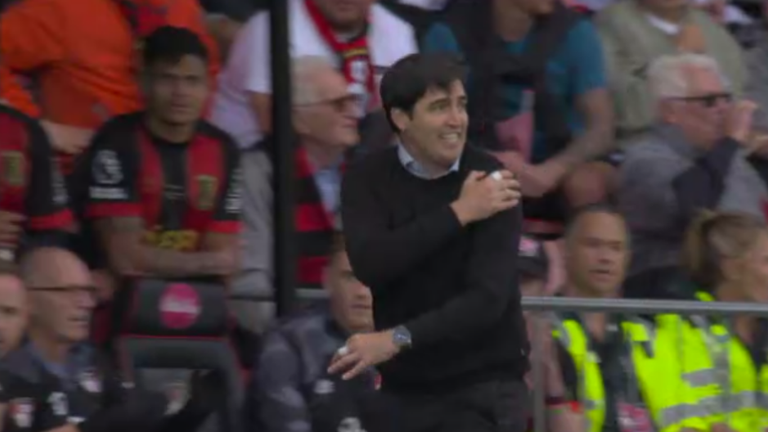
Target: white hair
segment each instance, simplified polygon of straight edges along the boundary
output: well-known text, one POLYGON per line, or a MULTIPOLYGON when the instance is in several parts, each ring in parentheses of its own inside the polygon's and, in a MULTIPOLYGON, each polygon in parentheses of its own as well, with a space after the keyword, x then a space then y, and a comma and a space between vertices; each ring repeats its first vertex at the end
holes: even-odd
POLYGON ((315 103, 317 96, 317 75, 326 71, 336 71, 336 67, 327 58, 320 56, 302 56, 292 60, 291 68, 292 90, 292 101, 294 106, 304 104, 315 103))
POLYGON ((690 53, 682 53, 674 55, 664 55, 655 59, 648 68, 647 77, 651 92, 658 101, 669 98, 676 98, 689 96, 689 74, 691 69, 705 70, 714 73, 720 78, 723 85, 728 86, 719 66, 714 59, 706 55, 690 53))

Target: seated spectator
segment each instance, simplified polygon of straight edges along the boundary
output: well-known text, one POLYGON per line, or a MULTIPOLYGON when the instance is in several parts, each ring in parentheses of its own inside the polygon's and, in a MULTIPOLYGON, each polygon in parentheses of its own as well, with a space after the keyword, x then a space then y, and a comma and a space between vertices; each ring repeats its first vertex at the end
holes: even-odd
POLYGON ((210 276, 223 281, 238 271, 240 194, 239 151, 228 135, 200 118, 208 93, 208 52, 200 39, 192 31, 163 25, 146 38, 143 54, 147 111, 119 116, 106 123, 96 134, 84 166, 88 189, 83 192, 83 213, 95 231, 87 233, 82 252, 95 268, 108 268, 119 278, 141 276, 168 278, 210 276))
POLYGON ((507 168, 517 174, 523 185, 525 219, 559 223, 565 219, 564 202, 571 208, 602 201, 608 197, 614 169, 601 158, 612 149, 612 110, 606 87, 600 43, 592 24, 579 13, 567 9, 557 0, 494 0, 485 2, 458 3, 450 8, 445 21, 437 23, 425 35, 422 45, 423 51, 448 51, 463 54, 470 67, 468 87, 470 123, 470 139, 494 152, 507 168), (536 111, 531 117, 531 104, 536 111))
POLYGON ((67 176, 73 167, 73 156, 81 153, 87 146, 95 129, 111 117, 141 109, 142 101, 136 77, 139 66, 137 52, 140 41, 160 25, 172 25, 191 29, 207 42, 210 51, 212 77, 218 68, 215 43, 207 36, 198 0, 87 0, 74 2, 66 0, 24 0, 13 3, 0 17, 0 77, 12 76, 0 86, 0 99, 6 99, 10 105, 32 116, 39 116, 59 154, 63 173, 67 176), (32 87, 24 85, 31 81, 32 87))
POLYGON ((345 249, 343 238, 337 234, 324 275, 324 287, 330 295, 330 303, 289 318, 267 333, 256 364, 256 373, 249 389, 249 402, 244 408, 250 420, 246 430, 266 432, 282 432, 287 430, 325 432, 370 430, 370 424, 366 425, 366 414, 375 412, 376 373, 372 370, 351 380, 344 380, 327 372, 331 359, 350 334, 373 331, 372 297, 369 289, 354 277, 345 249))
POLYGON ((683 54, 674 56, 662 56, 649 67, 650 90, 657 102, 658 120, 648 134, 632 142, 627 149, 620 175, 619 205, 632 231, 634 255, 630 271, 632 275, 656 269, 677 267, 685 229, 698 212, 704 209, 741 211, 763 219, 768 191, 761 178, 746 160, 744 154, 752 150, 751 121, 754 105, 747 102, 731 104, 732 95, 724 83, 717 63, 711 58, 697 54, 683 54))
MULTIPOLYGON (((391 135, 381 112, 378 96, 378 84, 385 69, 402 57, 416 51, 413 29, 386 9, 370 0, 351 0, 342 4, 335 0, 288 0, 290 30, 289 28, 291 56, 323 56, 333 63, 344 75, 348 81, 352 92, 361 96, 358 114, 375 113, 374 118, 380 119, 370 124, 371 136, 364 144, 371 146, 389 142, 391 135)), ((219 90, 214 100, 212 122, 234 136, 241 148, 253 147, 272 131, 271 104, 272 87, 269 12, 263 11, 252 17, 239 33, 231 51, 228 62, 219 79, 219 90)))
POLYGON ((68 207, 68 197, 63 179, 54 162, 50 141, 44 130, 37 121, 10 107, 0 103, 0 171, 2 178, 0 182, 0 261, 14 261, 14 256, 18 248, 24 244, 57 241, 56 237, 73 227, 73 217, 68 207))
MULTIPOLYGON (((298 138, 295 157, 295 168, 298 201, 294 216, 297 233, 296 246, 298 256, 297 279, 298 286, 304 288, 320 288, 323 270, 327 263, 334 230, 338 228, 341 180, 344 166, 344 153, 359 141, 355 108, 358 97, 350 92, 343 75, 324 57, 308 56, 295 59, 293 65, 293 119, 298 138)), ((242 160, 244 181, 243 210, 245 250, 242 273, 234 285, 236 294, 271 296, 273 292, 272 257, 273 202, 271 153, 275 145, 268 140, 258 149, 244 153, 242 160)), ((234 302, 233 311, 247 323, 257 318, 254 309, 257 305, 252 301, 243 300, 234 302)), ((251 328, 261 326, 245 324, 251 328)))
POLYGON ((19 344, 26 329, 27 317, 28 312, 27 303, 27 295, 24 287, 15 269, 7 265, 0 267, 0 358, 8 352, 16 348, 19 344))
POLYGON ((607 61, 609 80, 617 113, 617 126, 620 136, 627 136, 645 131, 655 123, 657 107, 647 85, 649 64, 658 57, 682 52, 706 54, 715 59, 722 69, 733 93, 738 96, 742 93, 746 78, 741 48, 725 28, 713 20, 709 14, 693 6, 693 0, 670 1, 666 0, 628 0, 616 2, 596 15, 595 22, 601 34, 607 61))
POLYGON ((41 248, 33 251, 21 261, 21 274, 29 294, 30 306, 30 320, 25 344, 5 356, 0 363, 0 384, 3 390, 2 401, 8 403, 3 430, 40 432, 54 429, 93 432, 177 431, 194 430, 201 415, 211 412, 207 407, 199 404, 201 387, 196 388, 191 400, 181 411, 174 415, 165 415, 169 402, 165 396, 135 389, 121 378, 95 350, 85 342, 88 336, 90 314, 95 304, 93 287, 86 266, 71 253, 56 248, 41 248))

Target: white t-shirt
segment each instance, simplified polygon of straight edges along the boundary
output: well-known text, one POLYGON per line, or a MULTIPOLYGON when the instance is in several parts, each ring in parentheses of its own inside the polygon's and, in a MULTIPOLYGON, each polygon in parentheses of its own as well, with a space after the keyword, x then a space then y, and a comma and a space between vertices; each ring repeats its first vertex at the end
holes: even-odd
MULTIPOLYGON (((265 11, 253 16, 240 31, 230 51, 228 61, 218 78, 218 90, 213 101, 211 121, 234 137, 242 149, 251 147, 263 137, 250 102, 250 92, 272 94, 271 76, 270 31, 269 14, 265 11)), ((386 68, 401 58, 417 51, 414 31, 410 25, 379 5, 372 5, 368 41, 377 87, 386 68)), ((326 56, 340 67, 340 59, 318 32, 305 7, 304 0, 289 0, 290 46, 292 58, 310 55, 326 56)))

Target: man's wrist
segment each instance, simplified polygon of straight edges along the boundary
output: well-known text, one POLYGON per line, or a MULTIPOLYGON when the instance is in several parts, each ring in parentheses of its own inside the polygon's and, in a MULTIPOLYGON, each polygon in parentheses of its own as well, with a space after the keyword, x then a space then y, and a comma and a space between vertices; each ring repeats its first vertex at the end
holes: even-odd
POLYGON ((459 222, 463 226, 465 226, 472 222, 472 220, 467 211, 460 200, 457 200, 450 204, 451 209, 454 213, 459 222))
POLYGON ((391 331, 391 336, 393 344, 397 347, 398 351, 399 352, 412 347, 412 338, 411 333, 404 325, 400 325, 395 327, 391 331))

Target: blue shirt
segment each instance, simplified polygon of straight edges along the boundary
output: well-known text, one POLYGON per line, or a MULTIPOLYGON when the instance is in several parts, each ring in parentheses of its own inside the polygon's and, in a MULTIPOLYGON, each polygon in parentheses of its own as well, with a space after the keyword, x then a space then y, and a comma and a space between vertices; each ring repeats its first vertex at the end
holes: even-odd
POLYGON ((330 213, 335 215, 339 212, 340 200, 340 192, 342 175, 341 174, 341 161, 339 163, 331 167, 315 170, 313 177, 322 202, 326 210, 330 213))
MULTIPOLYGON (((573 133, 577 135, 584 129, 583 119, 576 108, 576 98, 590 91, 606 87, 605 67, 602 46, 597 33, 591 22, 583 20, 574 25, 569 31, 559 49, 555 50, 547 65, 547 82, 551 94, 559 100, 565 108, 566 118, 573 133)), ((421 44, 421 51, 426 52, 448 52, 462 54, 460 46, 451 29, 446 24, 436 23, 426 32, 421 44)), ((505 84, 505 96, 504 111, 511 117, 520 113, 524 98, 525 87, 512 84, 505 84)), ((548 154, 541 131, 535 131, 532 149, 533 162, 542 161, 553 155, 548 154)), ((508 53, 518 55, 523 53, 530 39, 530 33, 520 41, 505 43, 508 53)), ((468 88, 471 84, 471 69, 465 84, 468 88)))
POLYGON ((456 172, 459 170, 460 158, 456 160, 452 166, 444 173, 437 175, 432 175, 418 162, 414 159, 402 144, 398 144, 398 158, 405 169, 415 176, 420 178, 429 180, 439 178, 451 172, 456 172))

